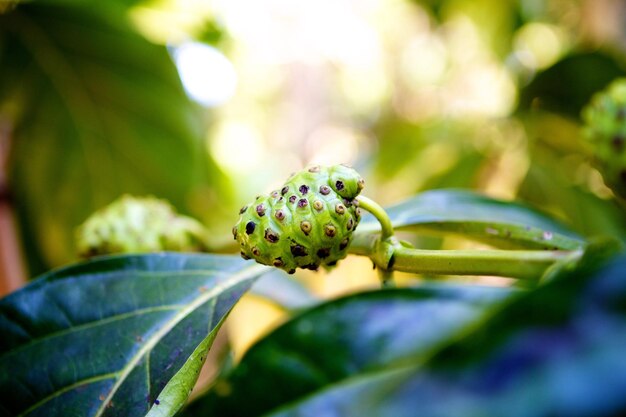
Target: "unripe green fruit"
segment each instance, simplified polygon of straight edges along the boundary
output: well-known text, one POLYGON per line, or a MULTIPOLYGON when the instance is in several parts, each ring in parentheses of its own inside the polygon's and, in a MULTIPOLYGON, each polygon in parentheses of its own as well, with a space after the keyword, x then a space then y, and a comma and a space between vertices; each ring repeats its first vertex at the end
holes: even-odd
POLYGON ((617 79, 608 88, 596 94, 588 105, 583 109, 582 116, 585 123, 584 135, 593 147, 594 155, 606 183, 619 195, 626 198, 626 79, 617 79))
POLYGON ((337 261, 346 257, 353 232, 356 228, 360 219, 360 211, 356 198, 364 186, 364 181, 354 169, 341 165, 328 167, 315 166, 292 175, 280 190, 272 191, 269 196, 258 196, 255 201, 241 209, 239 220, 233 229, 234 238, 239 242, 242 256, 246 259, 254 259, 259 263, 276 266, 292 274, 298 268, 316 270, 321 266, 332 267, 337 261))
POLYGON ((139 198, 125 195, 108 206, 91 215, 76 231, 76 245, 79 256, 87 258, 92 256, 117 253, 139 253, 165 251, 178 251, 195 252, 208 250, 204 241, 205 232, 202 225, 192 218, 178 215, 168 202, 151 197, 139 198))

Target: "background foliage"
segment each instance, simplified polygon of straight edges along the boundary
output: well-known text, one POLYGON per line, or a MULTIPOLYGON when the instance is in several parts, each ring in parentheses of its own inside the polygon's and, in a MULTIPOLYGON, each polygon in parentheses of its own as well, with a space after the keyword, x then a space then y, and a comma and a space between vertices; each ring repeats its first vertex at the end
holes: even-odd
MULTIPOLYGON (((5 3, 0 34, 2 84, 0 101, 8 171, 7 183, 15 205, 32 275, 73 260, 72 230, 90 213, 125 192, 156 195, 171 200, 179 210, 198 216, 216 232, 211 235, 219 247, 230 223, 215 220, 303 164, 349 162, 361 170, 376 198, 390 204, 424 189, 458 187, 479 189, 497 197, 520 197, 569 222, 582 235, 609 234, 623 238, 624 222, 579 139, 580 108, 591 95, 624 72, 623 4, 613 1, 470 1, 414 2, 382 0, 343 7, 331 2, 288 7, 278 1, 252 5, 245 2, 114 1, 96 5, 78 1, 5 3), (172 58, 193 39, 214 45, 230 57, 239 84, 229 101, 202 107, 187 99, 172 58), (328 15, 323 33, 311 23, 328 15)), ((227 81, 216 60, 199 78, 215 90, 227 81)))
POLYGON ((166 48, 151 43, 132 29, 120 4, 93 8, 79 5, 47 4, 24 4, 0 17, 2 57, 0 64, 3 115, 9 125, 10 148, 8 182, 18 213, 32 273, 40 273, 52 266, 63 264, 74 258, 73 229, 92 212, 124 193, 155 194, 169 199, 184 211, 192 210, 194 194, 206 189, 210 181, 218 185, 221 174, 203 151, 200 111, 187 98, 166 48))

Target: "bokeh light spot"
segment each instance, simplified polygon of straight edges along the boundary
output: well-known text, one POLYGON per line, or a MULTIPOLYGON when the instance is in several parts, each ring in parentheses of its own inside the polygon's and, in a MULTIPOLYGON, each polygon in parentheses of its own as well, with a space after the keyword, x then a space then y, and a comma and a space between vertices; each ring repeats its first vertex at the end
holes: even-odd
POLYGON ((189 41, 174 49, 174 58, 184 87, 190 97, 196 101, 208 107, 214 107, 222 104, 229 100, 234 94, 237 86, 237 75, 231 62, 218 50, 208 45, 189 41))

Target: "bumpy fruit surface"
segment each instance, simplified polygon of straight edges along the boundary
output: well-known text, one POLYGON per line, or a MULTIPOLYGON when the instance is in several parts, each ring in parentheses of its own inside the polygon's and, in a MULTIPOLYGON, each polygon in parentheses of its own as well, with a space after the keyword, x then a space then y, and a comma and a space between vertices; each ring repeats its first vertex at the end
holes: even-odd
POLYGON ((254 202, 241 208, 239 220, 233 229, 234 238, 239 242, 242 256, 246 259, 254 259, 260 263, 277 267, 294 274, 296 268, 317 270, 319 266, 331 267, 339 260, 345 258, 352 235, 360 219, 360 211, 356 198, 364 186, 364 181, 354 169, 341 165, 327 167, 315 166, 293 174, 280 190, 275 190, 267 196, 258 196, 254 202))
POLYGON ((626 198, 626 79, 620 79, 615 81, 606 89, 596 94, 588 105, 583 109, 582 116, 585 123, 584 135, 592 145, 595 157, 606 183, 619 195, 626 198))
POLYGON ((117 253, 140 253, 164 251, 185 251, 194 252, 207 250, 204 240, 204 228, 200 223, 189 217, 178 215, 168 202, 151 197, 139 198, 125 195, 108 206, 91 215, 77 230, 76 237, 77 249, 79 256, 87 258, 92 256, 117 253))

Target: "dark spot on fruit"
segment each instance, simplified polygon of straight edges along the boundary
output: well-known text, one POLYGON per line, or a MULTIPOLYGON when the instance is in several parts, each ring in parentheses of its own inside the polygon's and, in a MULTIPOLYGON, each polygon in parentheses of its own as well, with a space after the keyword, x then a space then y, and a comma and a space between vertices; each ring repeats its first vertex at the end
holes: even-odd
POLYGON ((323 209, 323 203, 321 201, 317 200, 315 202, 314 200, 313 206, 315 210, 320 211, 323 209))
POLYGON ((339 180, 335 183, 336 190, 340 191, 344 189, 345 187, 343 181, 339 180))
POLYGON ((261 252, 259 248, 257 247, 253 247, 252 249, 252 253, 255 257, 259 257, 261 254, 261 252))
POLYGON ((255 200, 257 200, 262 199, 262 195, 257 195, 255 198, 255 200))
POLYGON ((236 240, 237 238, 237 228, 235 225, 232 229, 233 238, 236 240))
POLYGON ((345 238, 340 244, 339 249, 342 250, 343 250, 348 246, 349 242, 349 238, 345 238))
POLYGON ((295 245, 291 245, 290 249, 293 256, 296 257, 303 257, 308 255, 308 253, 307 249, 303 246, 298 244, 293 244, 295 245))
POLYGON ((260 204, 256 206, 256 211, 259 217, 263 217, 265 214, 266 209, 265 208, 263 204, 260 204))
POLYGON ((286 272, 291 275, 292 275, 297 271, 294 269, 292 269, 286 272))
POLYGON ((308 193, 309 189, 310 188, 306 185, 304 184, 299 187, 299 190, 302 195, 306 195, 308 193))
POLYGON ((317 271, 319 268, 320 267, 316 264, 308 264, 302 267, 302 268, 314 271, 317 271))
POLYGON ((307 199, 300 199, 298 202, 298 206, 299 208, 303 208, 307 206, 308 204, 308 203, 307 199))
POLYGON ((285 217, 285 213, 281 210, 277 210, 275 213, 275 216, 277 220, 282 221, 285 217))
POLYGON ((342 204, 340 203, 336 205, 335 208, 336 213, 342 215, 345 213, 346 207, 342 204))
POLYGON ((309 235, 310 231, 311 231, 312 227, 311 223, 308 221, 302 221, 300 224, 300 226, 301 230, 306 234, 304 235, 309 235))
POLYGON ((297 196, 295 195, 293 195, 289 197, 289 202, 291 203, 295 203, 297 199, 297 196))
POLYGON ((336 229, 335 226, 331 224, 328 224, 324 226, 324 232, 326 236, 330 237, 334 237, 336 233, 336 229))
POLYGON ((284 196, 289 190, 289 187, 288 186, 284 186, 281 190, 281 194, 284 196))
POLYGON ((308 169, 309 172, 314 173, 320 172, 320 166, 313 166, 308 169))
POLYGON ((275 243, 279 241, 279 235, 275 232, 269 228, 265 230, 265 234, 264 236, 267 241, 271 243, 275 243))
POLYGON ((351 231, 354 225, 354 221, 353 221, 352 217, 350 217, 347 223, 347 230, 350 231, 351 231))
POLYGON ((615 136, 614 136, 611 143, 612 143, 613 149, 617 152, 622 152, 624 148, 624 145, 625 139, 623 136, 617 135, 615 136))
POLYGON ((256 225, 254 222, 250 221, 246 224, 246 233, 249 235, 255 232, 256 225))
POLYGON ((338 261, 333 261, 328 263, 325 265, 332 267, 336 266, 338 261))
POLYGON ((243 251, 241 252, 240 253, 241 257, 245 260, 249 260, 250 259, 243 251))
POLYGON ((363 178, 359 178, 357 182, 358 189, 361 190, 365 187, 365 182, 363 178))
POLYGON ((330 254, 330 249, 328 248, 322 248, 317 251, 317 256, 322 259, 327 258, 330 254))
POLYGON ((243 214, 248 208, 248 205, 244 205, 246 206, 241 207, 239 211, 239 214, 243 214))
POLYGON ((327 195, 329 194, 331 190, 330 187, 326 186, 327 185, 322 185, 320 188, 320 193, 323 195, 327 195))
POLYGON ((155 405, 160 405, 160 401, 157 399, 154 401, 155 405))
POLYGON ((279 257, 273 261, 273 265, 276 267, 282 267, 284 264, 283 260, 279 257))
POLYGON ((357 208, 355 212, 357 219, 361 217, 361 209, 359 208, 357 208))
POLYGON ((276 190, 271 192, 270 196, 274 198, 278 198, 279 196, 279 191, 276 190))

